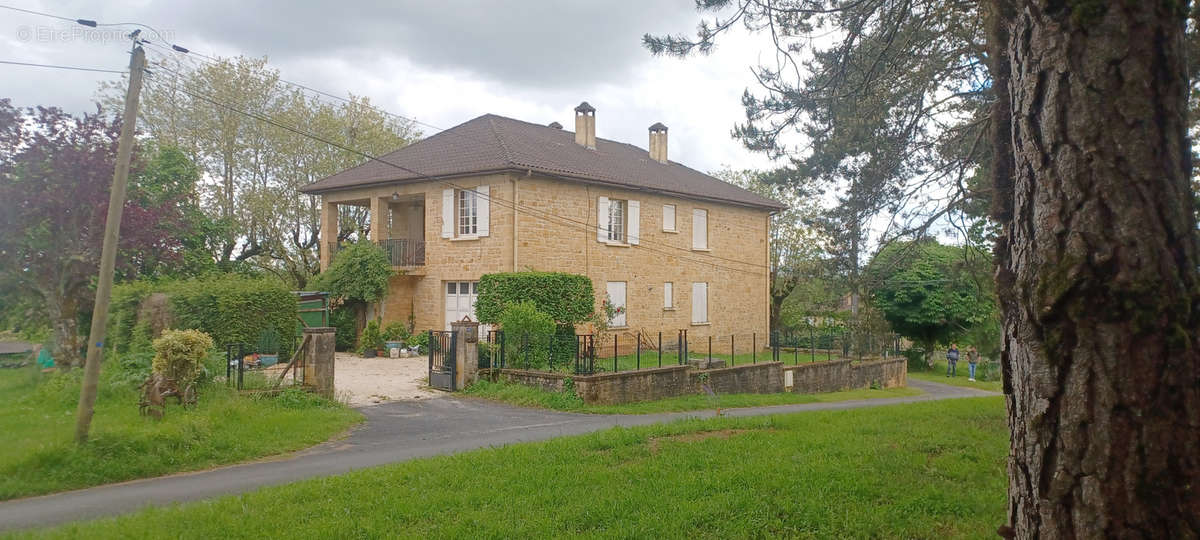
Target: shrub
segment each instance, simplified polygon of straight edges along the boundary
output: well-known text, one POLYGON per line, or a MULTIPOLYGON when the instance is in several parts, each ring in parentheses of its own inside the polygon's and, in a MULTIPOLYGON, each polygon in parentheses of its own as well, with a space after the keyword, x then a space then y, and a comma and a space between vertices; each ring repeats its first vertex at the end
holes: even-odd
POLYGON ((382 349, 384 344, 384 339, 377 321, 370 321, 365 327, 360 337, 358 353, 362 354, 369 350, 373 350, 382 349))
POLYGON ((574 324, 587 320, 594 310, 595 297, 591 280, 585 276, 565 273, 545 272, 515 272, 507 273, 486 274, 481 277, 476 305, 476 314, 480 322, 490 324, 501 323, 501 317, 508 305, 525 301, 532 302, 536 309, 548 315, 552 321, 562 324, 574 324))
POLYGON ((340 307, 331 310, 330 315, 330 324, 336 329, 335 346, 336 350, 341 351, 350 351, 355 349, 357 338, 357 317, 353 309, 345 307, 340 307))
POLYGON ((411 337, 406 324, 397 321, 389 324, 383 329, 383 337, 385 341, 406 341, 411 337))
POLYGON ((213 339, 205 333, 195 330, 166 330, 153 343, 155 354, 152 363, 152 371, 175 381, 180 389, 197 381, 201 375, 203 362, 213 347, 213 339))
POLYGON ((262 333, 268 329, 280 337, 279 354, 286 357, 291 355, 292 340, 283 337, 295 335, 298 312, 298 299, 283 282, 251 278, 230 274, 195 280, 156 282, 136 282, 115 287, 109 341, 115 341, 117 351, 149 350, 152 321, 138 319, 142 305, 153 293, 163 293, 169 298, 170 316, 176 329, 193 329, 205 332, 219 345, 230 343, 256 344, 262 333))
POLYGON ((372 302, 381 299, 387 292, 389 278, 394 274, 388 255, 381 247, 372 242, 363 240, 346 246, 335 255, 328 269, 314 278, 312 285, 315 289, 329 292, 336 299, 364 302, 372 302))
POLYGON ((499 320, 502 329, 505 333, 505 353, 509 360, 505 363, 530 367, 543 367, 548 361, 549 347, 557 329, 554 319, 548 314, 539 310, 535 303, 529 300, 510 304, 501 314, 499 320))
POLYGON ((428 352, 428 344, 430 335, 429 332, 422 332, 415 334, 406 342, 409 347, 417 347, 418 351, 423 354, 428 352))

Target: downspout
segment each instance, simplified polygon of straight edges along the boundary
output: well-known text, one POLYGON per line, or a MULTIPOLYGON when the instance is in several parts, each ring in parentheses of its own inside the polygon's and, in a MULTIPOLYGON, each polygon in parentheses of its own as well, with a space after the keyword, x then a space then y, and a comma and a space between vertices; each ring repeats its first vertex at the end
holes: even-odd
MULTIPOLYGON (((512 272, 519 272, 519 203, 519 178, 516 174, 511 177, 513 194, 512 197, 513 201, 512 242, 512 272)), ((531 170, 527 169, 526 175, 531 177, 531 170)))

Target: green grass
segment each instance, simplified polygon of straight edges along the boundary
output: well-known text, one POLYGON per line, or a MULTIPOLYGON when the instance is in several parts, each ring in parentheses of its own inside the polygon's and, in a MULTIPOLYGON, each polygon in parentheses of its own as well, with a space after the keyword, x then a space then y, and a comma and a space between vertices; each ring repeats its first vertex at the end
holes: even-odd
POLYGON ((602 414, 642 414, 685 411, 720 408, 736 408, 896 397, 919 395, 921 391, 914 388, 898 388, 879 390, 865 389, 817 394, 776 393, 772 394, 739 394, 721 395, 716 398, 700 394, 676 397, 653 401, 614 405, 586 405, 574 394, 550 392, 519 384, 481 380, 463 391, 466 395, 526 407, 543 408, 571 412, 602 414))
MULTIPOLYGON (((908 377, 928 381, 957 386, 996 392, 1003 392, 1002 383, 999 379, 998 371, 992 370, 992 380, 979 380, 972 382, 968 380, 968 369, 967 362, 960 360, 957 366, 955 377, 946 377, 946 365, 944 361, 935 363, 932 368, 925 370, 908 370, 908 377)), ((982 363, 976 376, 982 374, 982 363)))
POLYGON ((251 399, 216 385, 202 388, 198 406, 192 410, 170 405, 163 421, 139 416, 136 386, 114 383, 111 377, 103 377, 88 445, 79 448, 72 441, 81 369, 64 375, 46 376, 32 368, 0 370, 0 455, 0 500, 67 490, 127 480, 211 467, 304 448, 325 441, 363 418, 352 409, 295 390, 277 398, 251 399))
POLYGON ((1005 520, 1007 431, 1001 398, 974 398, 854 410, 811 412, 767 417, 686 421, 633 428, 616 428, 593 434, 420 460, 258 490, 251 493, 28 533, 53 538, 229 538, 295 537, 314 538, 553 538, 557 537, 692 538, 796 537, 809 538, 989 538, 1005 520))

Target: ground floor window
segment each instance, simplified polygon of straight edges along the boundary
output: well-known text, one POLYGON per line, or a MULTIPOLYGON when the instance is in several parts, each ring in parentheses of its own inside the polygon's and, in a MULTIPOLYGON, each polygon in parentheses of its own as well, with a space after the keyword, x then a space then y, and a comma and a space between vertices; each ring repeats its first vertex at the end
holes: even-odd
POLYGON ((608 300, 612 303, 613 309, 613 314, 609 321, 610 327, 623 327, 627 326, 626 299, 626 282, 607 282, 607 288, 608 300))
POLYGON ((473 321, 477 321, 475 310, 478 288, 478 281, 452 281, 446 282, 445 321, 445 330, 451 330, 451 323, 462 320, 466 317, 473 321))
POLYGON ((692 290, 692 324, 703 324, 709 322, 708 315, 708 284, 704 282, 693 283, 692 290))

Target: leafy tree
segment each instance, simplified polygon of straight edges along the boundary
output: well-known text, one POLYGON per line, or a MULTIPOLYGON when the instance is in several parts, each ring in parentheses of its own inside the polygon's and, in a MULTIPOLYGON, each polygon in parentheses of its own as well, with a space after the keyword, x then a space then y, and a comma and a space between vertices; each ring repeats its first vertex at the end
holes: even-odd
POLYGON ((874 259, 869 269, 872 280, 877 284, 872 292, 872 301, 895 331, 921 345, 926 353, 927 359, 936 344, 945 344, 983 322, 994 311, 994 300, 989 290, 984 290, 970 275, 965 266, 964 248, 942 245, 932 241, 894 243, 884 248, 874 259))
POLYGON ((718 34, 738 23, 767 34, 777 48, 776 64, 755 71, 764 95, 746 94, 747 122, 734 131, 749 147, 791 158, 799 169, 858 191, 868 216, 877 207, 914 220, 897 227, 893 237, 920 230, 954 213, 967 198, 988 198, 996 225, 997 291, 1004 315, 1002 360, 1012 436, 1009 470, 1009 523, 998 531, 1008 537, 1200 536, 1200 459, 1200 308, 1200 267, 1188 132, 1200 118, 1189 111, 1188 95, 1197 96, 1196 53, 1197 12, 1186 2, 1125 2, 1033 0, 940 1, 928 0, 706 0, 696 5, 717 15, 702 25, 696 38, 646 36, 651 51, 683 55, 710 50, 718 34), (787 134, 806 135, 804 148, 788 145, 787 134))
MULTIPOLYGON (((79 320, 91 312, 93 300, 91 286, 97 272, 119 134, 119 122, 97 114, 74 117, 59 109, 41 107, 18 112, 6 98, 0 104, 0 178, 0 230, 0 269, 5 281, 28 298, 32 307, 47 317, 54 337, 52 351, 60 365, 69 368, 80 363, 79 320)), ((182 249, 180 237, 189 233, 177 199, 159 193, 143 193, 144 182, 134 182, 124 210, 117 263, 120 274, 129 277, 177 262, 182 249)), ((145 165, 135 152, 131 175, 142 179, 145 165)))
POLYGON ((335 255, 328 269, 314 278, 312 286, 319 290, 328 292, 336 303, 344 303, 354 308, 360 321, 365 318, 365 309, 368 303, 380 301, 387 293, 389 279, 394 273, 387 253, 375 243, 367 241, 361 241, 347 245, 335 255))
MULTIPOLYGON (((376 156, 390 152, 416 139, 420 135, 411 122, 394 118, 372 107, 368 99, 351 95, 347 103, 335 105, 315 99, 299 89, 280 84, 278 72, 268 66, 265 59, 238 57, 192 66, 172 57, 159 62, 153 78, 145 93, 139 119, 152 136, 163 144, 179 148, 201 166, 206 176, 217 181, 201 184, 203 208, 211 220, 207 245, 212 259, 222 270, 237 270, 247 265, 269 272, 303 289, 319 269, 318 244, 320 210, 318 198, 299 193, 298 188, 361 163, 361 156, 263 122, 238 112, 245 111, 311 132, 323 138, 376 156)), ((340 240, 365 237, 370 228, 367 209, 349 206, 340 213, 340 240)), ((106 103, 120 103, 124 93, 124 83, 107 83, 101 87, 101 100, 106 103)))

